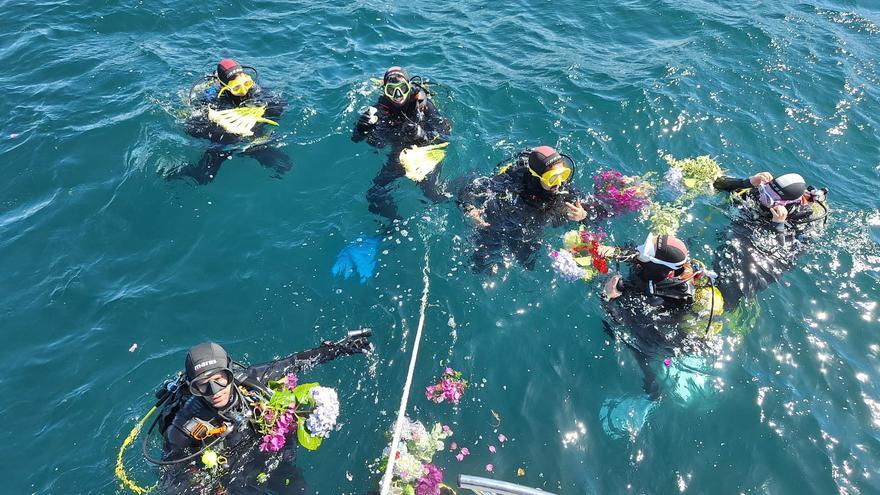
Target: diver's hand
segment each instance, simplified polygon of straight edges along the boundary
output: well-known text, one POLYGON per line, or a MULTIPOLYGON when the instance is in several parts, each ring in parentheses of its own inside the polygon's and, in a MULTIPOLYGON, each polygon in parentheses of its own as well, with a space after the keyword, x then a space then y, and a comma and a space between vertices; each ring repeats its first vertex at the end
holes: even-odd
POLYGON ((466 212, 466 216, 469 217, 477 228, 485 228, 491 225, 485 220, 483 215, 484 211, 478 208, 473 208, 466 212))
POLYGON ((581 221, 587 218, 587 213, 581 204, 579 199, 574 204, 565 202, 566 211, 566 215, 569 220, 576 221, 581 221))
POLYGON ((773 176, 768 172, 760 172, 748 178, 750 182, 754 187, 757 187, 770 182, 773 180, 773 176))
POLYGON ((359 125, 375 125, 379 119, 378 115, 378 111, 376 107, 370 106, 363 112, 359 118, 359 125))
POLYGON ((780 205, 775 205, 770 209, 772 216, 772 221, 775 223, 783 223, 786 221, 788 212, 784 206, 780 205))
POLYGON ((617 274, 608 279, 605 284, 604 288, 604 292, 605 296, 609 299, 614 299, 621 296, 622 292, 618 289, 618 285, 621 279, 621 275, 617 274))
POLYGON ((423 139, 427 136, 424 130, 420 125, 413 122, 407 122, 404 127, 404 133, 413 139, 423 139))

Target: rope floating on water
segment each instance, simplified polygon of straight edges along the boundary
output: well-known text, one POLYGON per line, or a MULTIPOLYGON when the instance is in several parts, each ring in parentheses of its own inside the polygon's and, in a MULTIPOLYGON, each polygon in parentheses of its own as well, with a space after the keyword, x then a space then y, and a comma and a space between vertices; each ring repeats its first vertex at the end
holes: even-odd
POLYGON ((427 306, 429 291, 429 252, 426 248, 424 260, 423 277, 423 290, 421 300, 419 321, 415 337, 409 368, 403 391, 394 431, 387 465, 381 488, 381 495, 388 495, 391 485, 396 458, 402 433, 403 421, 408 403, 413 376, 418 355, 427 306))
POLYGON ((122 486, 129 489, 135 493, 142 495, 146 494, 152 491, 156 485, 147 488, 140 486, 128 476, 124 466, 123 455, 125 450, 136 438, 147 420, 156 410, 158 406, 153 406, 145 416, 138 422, 125 439, 120 448, 117 455, 117 459, 115 469, 115 473, 122 486))

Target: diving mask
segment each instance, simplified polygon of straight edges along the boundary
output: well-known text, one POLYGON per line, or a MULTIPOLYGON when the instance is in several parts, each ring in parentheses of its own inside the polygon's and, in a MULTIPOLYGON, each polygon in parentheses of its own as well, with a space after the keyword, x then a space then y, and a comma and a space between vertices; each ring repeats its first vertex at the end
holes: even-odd
POLYGON ((767 184, 764 184, 759 187, 759 200, 762 205, 768 208, 770 208, 776 205, 786 206, 790 204, 801 203, 803 198, 801 197, 791 200, 776 199, 779 197, 767 184))
POLYGON ((189 386, 190 392, 194 395, 204 397, 211 397, 221 392, 233 382, 233 374, 231 370, 227 368, 212 370, 190 381, 189 386))
POLYGON ((412 87, 408 80, 395 79, 383 85, 383 92, 386 97, 399 104, 404 102, 407 98, 412 90, 412 87))
POLYGON ((638 253, 637 259, 641 262, 646 263, 653 263, 667 267, 673 270, 677 270, 681 268, 689 261, 687 256, 680 262, 670 262, 659 259, 655 257, 656 251, 656 237, 651 233, 649 233, 645 240, 644 244, 637 247, 638 253))
POLYGON ((537 177, 544 186, 549 189, 560 187, 569 179, 572 173, 572 169, 562 166, 564 167, 553 168, 548 170, 543 174, 539 175, 530 166, 528 169, 532 176, 537 177))
POLYGON ((246 73, 241 73, 234 79, 227 84, 221 83, 223 87, 218 94, 218 98, 224 91, 228 91, 233 95, 239 97, 245 96, 250 89, 254 86, 254 82, 251 76, 246 73))

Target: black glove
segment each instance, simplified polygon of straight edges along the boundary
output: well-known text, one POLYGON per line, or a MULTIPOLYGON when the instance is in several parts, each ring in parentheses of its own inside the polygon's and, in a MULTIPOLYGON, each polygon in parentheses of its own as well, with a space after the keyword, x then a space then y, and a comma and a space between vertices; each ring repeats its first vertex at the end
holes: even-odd
POLYGON ((337 342, 330 342, 328 341, 322 342, 322 346, 331 347, 338 351, 341 354, 347 354, 368 353, 373 350, 373 346, 369 340, 372 335, 372 329, 360 329, 348 332, 347 337, 337 342))
POLYGON ((371 106, 359 116, 357 126, 371 126, 375 125, 378 121, 378 111, 376 107, 371 106))
POLYGON ((413 140, 426 139, 426 134, 424 130, 420 125, 410 121, 405 124, 403 128, 403 134, 413 140))

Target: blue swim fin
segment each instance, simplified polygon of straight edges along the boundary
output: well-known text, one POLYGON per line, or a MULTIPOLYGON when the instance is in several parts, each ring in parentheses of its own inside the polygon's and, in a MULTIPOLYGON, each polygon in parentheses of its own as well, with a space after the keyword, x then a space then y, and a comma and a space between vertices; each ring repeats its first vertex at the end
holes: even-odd
POLYGON ((333 276, 341 276, 345 279, 350 278, 356 272, 360 277, 360 283, 364 283, 373 276, 377 261, 378 250, 381 238, 376 236, 370 236, 360 235, 357 239, 345 245, 337 255, 336 261, 331 270, 333 276))
POLYGON ((671 395, 674 400, 684 405, 703 403, 714 393, 714 388, 712 378, 709 374, 711 363, 701 356, 683 356, 670 359, 670 365, 666 366, 663 373, 658 374, 658 382, 664 393, 671 395))
POLYGON ((634 438, 643 427, 649 414, 658 403, 650 400, 647 395, 641 395, 604 400, 600 408, 599 415, 603 431, 610 437, 617 439, 627 437, 634 438))

